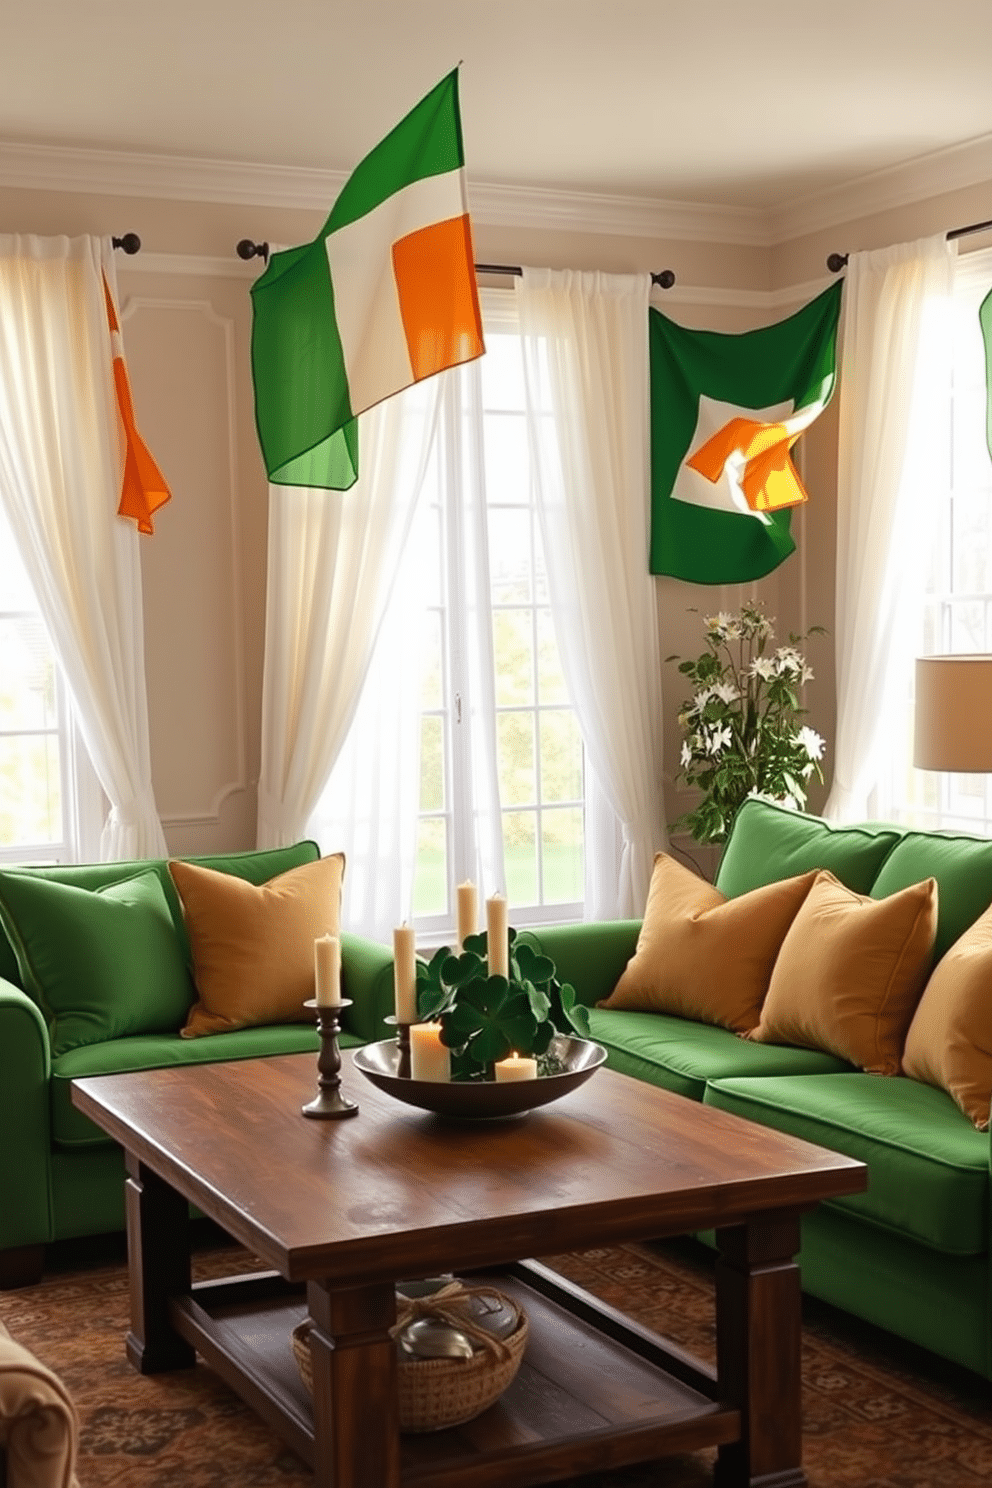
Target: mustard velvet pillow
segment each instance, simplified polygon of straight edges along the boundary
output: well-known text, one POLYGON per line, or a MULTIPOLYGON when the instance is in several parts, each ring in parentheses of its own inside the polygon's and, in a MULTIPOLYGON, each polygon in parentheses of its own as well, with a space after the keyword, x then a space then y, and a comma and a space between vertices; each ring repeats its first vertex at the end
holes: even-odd
POLYGON ((730 899, 670 856, 660 852, 656 857, 644 919, 635 951, 610 997, 597 1005, 603 1008, 666 1013, 743 1032, 756 1027, 779 949, 817 875, 815 869, 801 876, 779 881, 730 899))
POLYGON ((832 1053, 872 1074, 898 1075, 906 1034, 931 968, 939 898, 933 877, 879 900, 857 894, 821 870, 782 943, 758 1026, 747 1036, 755 1041, 806 1047, 832 1053))
POLYGON ((908 1030, 903 1057, 903 1072, 908 1076, 946 1091, 979 1130, 988 1130, 992 1100, 992 906, 948 950, 933 970, 908 1030))
POLYGON ((315 995, 314 942, 320 935, 338 935, 344 854, 335 854, 294 868, 261 885, 200 865, 170 859, 168 867, 181 901, 191 948, 193 977, 198 997, 181 1032, 186 1038, 263 1024, 302 1021, 310 1016, 302 1004, 315 995))

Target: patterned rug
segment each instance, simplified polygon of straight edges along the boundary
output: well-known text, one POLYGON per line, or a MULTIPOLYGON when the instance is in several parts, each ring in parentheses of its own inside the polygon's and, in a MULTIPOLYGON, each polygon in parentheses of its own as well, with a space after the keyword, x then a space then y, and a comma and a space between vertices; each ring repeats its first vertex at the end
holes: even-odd
MULTIPOLYGON (((122 1344, 129 1320, 127 1275, 119 1244, 58 1249, 41 1286, 0 1294, 0 1315, 12 1334, 62 1375, 76 1402, 81 1417, 81 1488, 301 1488, 313 1482, 308 1470, 205 1365, 167 1375, 140 1377, 126 1361, 122 1344)), ((992 1390, 985 1382, 816 1303, 806 1301, 803 1351, 804 1460, 811 1488, 977 1488, 992 1481, 992 1390)), ((549 1264, 616 1307, 711 1362, 714 1355, 712 1261, 709 1253, 689 1241, 592 1250, 548 1259, 549 1264)), ((588 1476, 570 1488, 699 1488, 710 1483, 715 1452, 707 1451, 642 1468, 588 1476)), ((245 1252, 208 1243, 195 1256, 197 1278, 221 1276, 252 1265, 245 1252)))

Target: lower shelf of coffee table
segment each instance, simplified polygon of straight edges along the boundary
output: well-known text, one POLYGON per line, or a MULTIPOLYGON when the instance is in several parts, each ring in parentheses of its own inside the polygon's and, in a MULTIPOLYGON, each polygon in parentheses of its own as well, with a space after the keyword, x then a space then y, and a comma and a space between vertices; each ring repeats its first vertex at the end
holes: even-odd
MULTIPOLYGON (((500 1400, 475 1420, 435 1433, 402 1435, 402 1484, 425 1488, 491 1488, 512 1483, 515 1488, 736 1441, 741 1433, 740 1414, 719 1404, 713 1373, 666 1341, 640 1327, 538 1263, 523 1261, 503 1272, 472 1275, 473 1284, 491 1283, 520 1302, 531 1321, 527 1350, 517 1376, 500 1400)), ((172 1320, 177 1331, 308 1464, 314 1464, 314 1431, 311 1398, 300 1378, 290 1342, 291 1329, 307 1314, 303 1291, 272 1274, 198 1285, 191 1296, 172 1301, 172 1320)))

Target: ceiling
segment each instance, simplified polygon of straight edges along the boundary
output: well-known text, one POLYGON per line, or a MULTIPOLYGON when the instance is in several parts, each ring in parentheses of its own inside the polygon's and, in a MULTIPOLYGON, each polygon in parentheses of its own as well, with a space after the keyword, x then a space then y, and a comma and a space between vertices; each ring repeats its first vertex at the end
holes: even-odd
POLYGON ((444 73, 461 61, 461 102, 469 182, 770 210, 963 142, 992 137, 992 0, 712 0, 302 0, 8 0, 3 9, 0 55, 0 142, 71 146, 347 172, 444 73))

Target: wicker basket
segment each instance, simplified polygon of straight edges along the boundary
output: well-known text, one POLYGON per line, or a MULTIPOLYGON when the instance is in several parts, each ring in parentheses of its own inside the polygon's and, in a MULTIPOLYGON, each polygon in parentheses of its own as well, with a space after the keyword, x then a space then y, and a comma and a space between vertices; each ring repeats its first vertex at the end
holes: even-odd
MULTIPOLYGON (((526 1314, 518 1307, 519 1318, 517 1327, 496 1350, 484 1349, 474 1352, 471 1358, 401 1360, 398 1365, 400 1429, 405 1432, 423 1433, 441 1430, 473 1419, 493 1404, 510 1384, 518 1371, 526 1345, 529 1329, 526 1314)), ((292 1348, 304 1385, 312 1394, 312 1370, 309 1340, 311 1321, 307 1317, 292 1330, 292 1348)))

